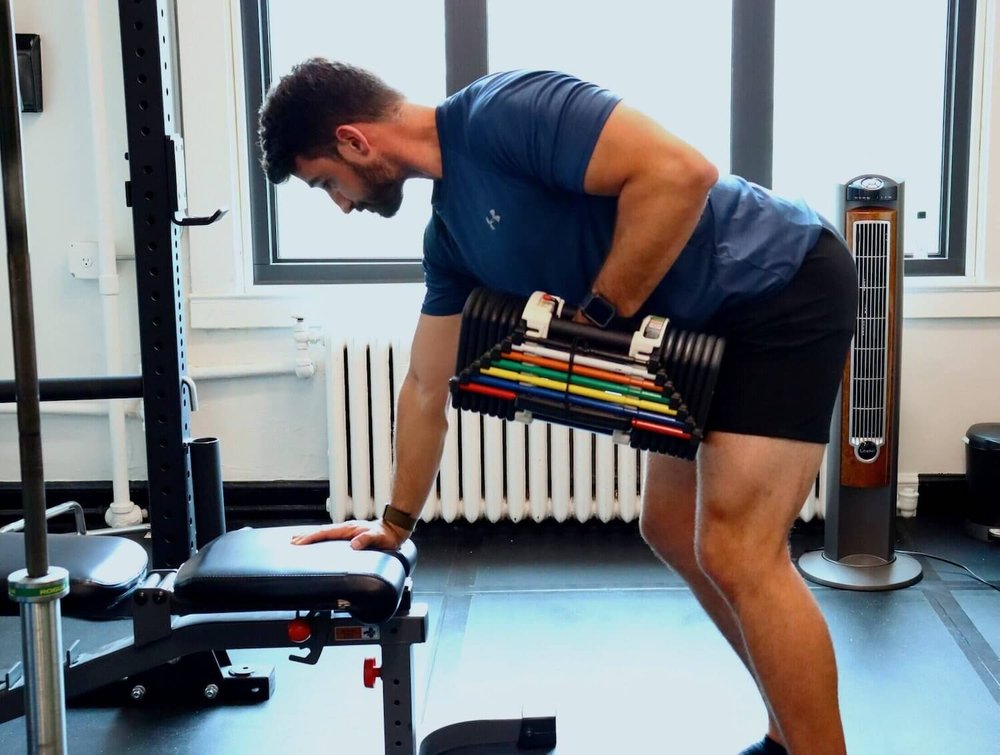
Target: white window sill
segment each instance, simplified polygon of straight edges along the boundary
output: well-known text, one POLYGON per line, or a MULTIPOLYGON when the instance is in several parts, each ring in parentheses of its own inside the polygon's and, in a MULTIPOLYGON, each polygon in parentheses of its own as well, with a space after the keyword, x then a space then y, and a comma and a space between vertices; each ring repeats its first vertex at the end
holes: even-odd
POLYGON ((903 305, 903 320, 916 319, 957 319, 980 318, 1000 318, 1000 286, 976 285, 965 283, 957 285, 927 285, 924 281, 904 284, 903 305))
POLYGON ((417 319, 424 294, 423 284, 357 284, 359 285, 283 286, 274 292, 256 290, 243 294, 217 295, 193 295, 189 298, 191 328, 204 330, 288 328, 298 316, 315 325, 324 326, 328 332, 347 331, 351 334, 393 334, 410 332, 417 319))

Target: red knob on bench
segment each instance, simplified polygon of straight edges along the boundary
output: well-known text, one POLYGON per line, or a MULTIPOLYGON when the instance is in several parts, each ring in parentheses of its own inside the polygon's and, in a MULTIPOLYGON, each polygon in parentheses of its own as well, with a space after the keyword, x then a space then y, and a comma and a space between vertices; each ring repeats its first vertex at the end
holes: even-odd
POLYGON ((377 667, 375 658, 366 658, 364 661, 364 668, 363 672, 364 684, 366 688, 374 688, 376 680, 381 677, 381 668, 377 667))
POLYGON ((311 629, 308 621, 301 619, 296 619, 289 622, 287 629, 288 636, 291 642, 299 644, 306 642, 311 636, 311 629))

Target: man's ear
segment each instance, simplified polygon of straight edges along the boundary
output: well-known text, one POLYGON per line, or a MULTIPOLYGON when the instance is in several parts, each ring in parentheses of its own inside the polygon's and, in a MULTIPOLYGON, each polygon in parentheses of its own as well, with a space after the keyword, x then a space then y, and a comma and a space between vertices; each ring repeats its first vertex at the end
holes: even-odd
POLYGON ((372 149, 364 133, 353 125, 342 125, 336 128, 335 135, 337 142, 337 150, 342 158, 348 160, 352 158, 367 157, 372 149))

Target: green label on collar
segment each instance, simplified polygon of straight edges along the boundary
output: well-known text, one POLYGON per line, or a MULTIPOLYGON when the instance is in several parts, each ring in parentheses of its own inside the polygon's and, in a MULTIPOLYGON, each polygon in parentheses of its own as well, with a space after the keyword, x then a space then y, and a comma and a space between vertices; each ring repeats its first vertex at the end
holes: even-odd
POLYGON ((12 600, 20 602, 32 602, 50 598, 59 597, 68 593, 69 587, 68 577, 64 577, 57 582, 50 582, 42 584, 20 584, 8 582, 8 595, 12 600))

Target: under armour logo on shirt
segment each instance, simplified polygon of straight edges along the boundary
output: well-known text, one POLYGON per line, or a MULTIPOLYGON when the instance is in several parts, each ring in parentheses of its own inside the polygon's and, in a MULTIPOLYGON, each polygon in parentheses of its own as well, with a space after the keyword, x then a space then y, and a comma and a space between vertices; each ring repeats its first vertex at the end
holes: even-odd
POLYGON ((495 230, 495 226, 500 222, 501 216, 496 213, 495 209, 490 209, 490 215, 486 219, 487 224, 490 226, 491 230, 495 230))

